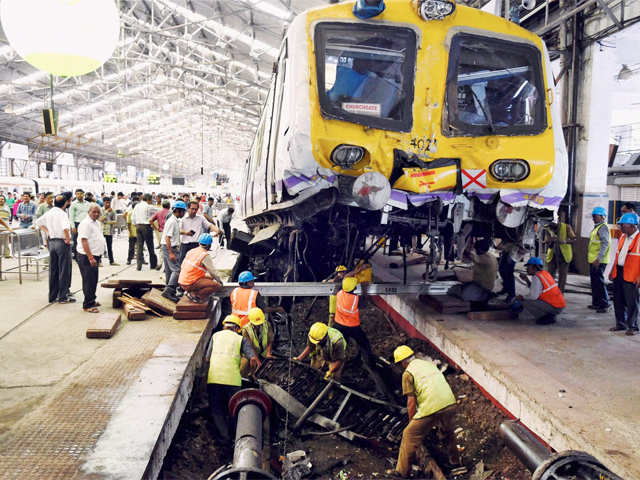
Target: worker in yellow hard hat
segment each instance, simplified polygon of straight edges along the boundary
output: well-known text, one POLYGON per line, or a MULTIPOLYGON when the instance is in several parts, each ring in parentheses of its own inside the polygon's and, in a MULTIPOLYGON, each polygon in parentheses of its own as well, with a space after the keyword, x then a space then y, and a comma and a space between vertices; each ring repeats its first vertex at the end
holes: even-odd
POLYGON ((264 312, 259 307, 250 308, 248 315, 249 323, 242 328, 242 334, 251 344, 253 350, 259 363, 266 358, 273 358, 271 351, 274 338, 274 333, 268 321, 266 321, 264 312))
MULTIPOLYGON (((453 424, 455 413, 456 399, 444 376, 434 363, 416 358, 412 349, 406 345, 399 345, 394 352, 394 363, 400 364, 404 370, 402 377, 402 392, 407 398, 407 408, 410 422, 404 429, 395 472, 390 472, 402 477, 407 477, 411 469, 411 464, 417 450, 430 430, 437 425, 445 436, 445 444, 448 450, 449 462, 453 465, 459 464, 459 460, 455 441, 453 424)), ((445 480, 444 476, 435 462, 431 458, 427 463, 427 468, 432 471, 436 479, 445 480)))
POLYGON ((239 335, 241 320, 235 315, 228 315, 223 321, 223 329, 213 334, 208 346, 204 360, 210 362, 207 380, 207 385, 210 413, 217 429, 223 439, 231 440, 228 419, 229 419, 227 407, 229 400, 240 388, 242 383, 241 368, 241 360, 244 356, 252 368, 257 368, 258 360, 248 340, 239 335))
POLYGON ((304 350, 294 360, 301 361, 311 353, 311 367, 320 370, 328 366, 325 376, 327 380, 331 378, 339 379, 341 375, 346 359, 346 350, 347 344, 342 334, 337 330, 321 322, 316 322, 311 327, 309 331, 307 344, 304 350))
POLYGON ((333 326, 342 333, 346 340, 350 338, 357 343, 359 348, 364 354, 364 360, 369 364, 373 364, 373 356, 370 342, 361 327, 360 318, 360 297, 354 292, 358 284, 357 278, 350 276, 346 276, 342 281, 342 289, 336 294, 336 309, 333 326))
MULTIPOLYGON (((341 284, 345 277, 355 277, 358 283, 371 282, 372 276, 371 265, 361 261, 350 273, 345 265, 338 265, 332 275, 326 280, 337 284, 341 284)), ((333 326, 336 310, 337 295, 330 295, 329 300, 329 326, 333 326)))

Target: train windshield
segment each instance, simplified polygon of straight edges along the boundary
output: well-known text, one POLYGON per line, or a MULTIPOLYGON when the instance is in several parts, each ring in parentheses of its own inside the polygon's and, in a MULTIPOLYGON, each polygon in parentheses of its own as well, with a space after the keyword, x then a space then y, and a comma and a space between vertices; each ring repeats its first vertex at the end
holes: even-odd
POLYGON ((316 27, 315 44, 320 103, 324 115, 377 128, 407 132, 411 127, 411 118, 416 41, 415 33, 411 29, 385 26, 344 23, 321 23, 316 27))
POLYGON ((511 135, 530 135, 542 132, 546 126, 544 85, 539 50, 532 45, 467 34, 458 34, 453 37, 447 79, 447 90, 444 127, 445 134, 453 136, 502 134, 511 135))

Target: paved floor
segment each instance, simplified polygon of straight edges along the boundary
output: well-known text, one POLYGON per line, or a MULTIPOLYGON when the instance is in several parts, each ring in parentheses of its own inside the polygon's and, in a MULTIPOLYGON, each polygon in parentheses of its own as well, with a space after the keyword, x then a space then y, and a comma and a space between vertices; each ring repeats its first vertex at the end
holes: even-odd
MULTIPOLYGON (((566 295, 568 305, 555 325, 539 326, 526 319, 514 321, 471 321, 462 315, 446 315, 438 314, 415 298, 381 297, 398 315, 393 315, 408 329, 423 335, 464 370, 503 406, 557 450, 576 449, 590 452, 617 473, 628 479, 640 479, 640 336, 630 337, 607 331, 614 324, 613 313, 598 314, 587 308, 591 301, 588 277, 570 275, 567 289, 573 292, 566 295)), ((402 279, 402 269, 383 272, 380 266, 386 266, 390 261, 399 262, 399 257, 379 257, 375 259, 374 273, 386 281, 402 279)), ((417 280, 424 271, 424 266, 409 267, 409 280, 417 280)), ((526 286, 519 284, 519 293, 526 293, 526 286)))
MULTIPOLYGON (((203 321, 176 321, 169 317, 155 318, 140 322, 123 322, 115 336, 108 340, 86 339, 85 332, 92 315, 82 311, 81 277, 74 263, 72 290, 76 292, 77 304, 47 304, 47 274, 39 281, 27 276, 19 286, 16 274, 0 283, 0 431, 0 479, 141 478, 150 467, 149 460, 167 423, 180 421, 170 416, 172 405, 179 398, 184 403, 188 397, 185 380, 200 359, 204 342, 203 335, 211 325, 203 321)), ((147 266, 140 272, 125 265, 127 239, 123 238, 115 241, 116 260, 124 266, 106 266, 100 270, 100 278, 119 277, 162 280, 161 272, 149 271, 147 266)), ((110 311, 112 290, 98 288, 98 299, 104 311, 110 311)), ((215 260, 223 271, 230 269, 233 260, 229 252, 221 251, 215 260)))

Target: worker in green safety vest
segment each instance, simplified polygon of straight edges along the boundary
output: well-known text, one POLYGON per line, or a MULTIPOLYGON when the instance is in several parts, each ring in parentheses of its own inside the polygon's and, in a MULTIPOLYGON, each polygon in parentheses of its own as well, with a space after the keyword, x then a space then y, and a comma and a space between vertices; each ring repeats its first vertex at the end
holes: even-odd
POLYGON ((249 323, 242 328, 242 336, 249 341, 256 356, 259 368, 262 359, 269 358, 273 358, 271 351, 274 338, 274 333, 268 321, 266 321, 264 312, 261 308, 255 307, 248 312, 249 323))
POLYGON ((609 309, 609 298, 605 282, 604 273, 610 260, 610 233, 606 223, 607 211, 603 206, 593 208, 592 215, 594 226, 589 238, 588 253, 588 259, 592 292, 592 303, 589 308, 594 309, 599 313, 607 313, 609 309))
POLYGON ((573 252, 572 245, 576 240, 576 236, 571 226, 566 223, 566 211, 560 209, 558 223, 549 225, 545 229, 545 242, 548 246, 546 258, 547 270, 553 278, 558 270, 558 287, 564 293, 569 266, 573 258, 573 252))
POLYGON ((229 399, 240 389, 242 383, 241 368, 241 360, 243 356, 248 359, 252 368, 257 368, 257 359, 248 340, 239 334, 241 326, 241 320, 235 315, 228 315, 223 322, 223 330, 219 331, 212 335, 204 360, 210 362, 208 373, 207 384, 210 412, 215 425, 222 439, 231 440, 228 410, 229 399))
POLYGON ((324 376, 325 380, 334 379, 339 380, 341 376, 346 360, 346 352, 347 344, 343 335, 339 330, 329 327, 325 323, 317 322, 310 327, 306 348, 293 360, 302 361, 311 353, 310 366, 315 369, 321 370, 326 366, 328 368, 324 376))
MULTIPOLYGON (((402 378, 402 392, 407 398, 407 409, 410 422, 404 429, 395 470, 387 472, 402 477, 407 477, 411 469, 411 464, 416 452, 426 436, 434 426, 438 426, 444 436, 444 444, 447 449, 449 464, 454 465, 459 464, 459 456, 455 442, 453 421, 455 416, 456 399, 447 381, 436 365, 432 362, 416 358, 412 349, 404 344, 394 349, 394 363, 400 364, 404 370, 402 378)), ((430 470, 436 480, 446 480, 444 476, 434 460, 430 458, 426 463, 426 469, 430 470)))

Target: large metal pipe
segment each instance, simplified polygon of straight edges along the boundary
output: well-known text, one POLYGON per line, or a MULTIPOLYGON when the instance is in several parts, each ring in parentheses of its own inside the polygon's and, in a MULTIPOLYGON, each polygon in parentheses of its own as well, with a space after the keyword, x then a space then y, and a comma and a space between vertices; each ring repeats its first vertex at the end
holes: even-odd
POLYGON ((595 458, 587 453, 573 450, 555 453, 551 452, 518 422, 509 420, 503 422, 500 426, 500 433, 507 445, 532 473, 532 480, 570 479, 581 480, 624 480, 609 470, 595 458))
POLYGON ((520 424, 514 421, 504 421, 500 426, 500 433, 510 450, 520 459, 527 469, 533 472, 547 459, 551 456, 551 452, 520 424))
POLYGON ((261 390, 253 389, 245 389, 236 393, 229 401, 229 410, 232 416, 236 418, 236 431, 233 464, 225 467, 213 473, 209 478, 213 480, 277 480, 274 476, 262 469, 262 447, 263 443, 262 430, 264 418, 269 415, 271 408, 271 401, 268 395, 261 390))

